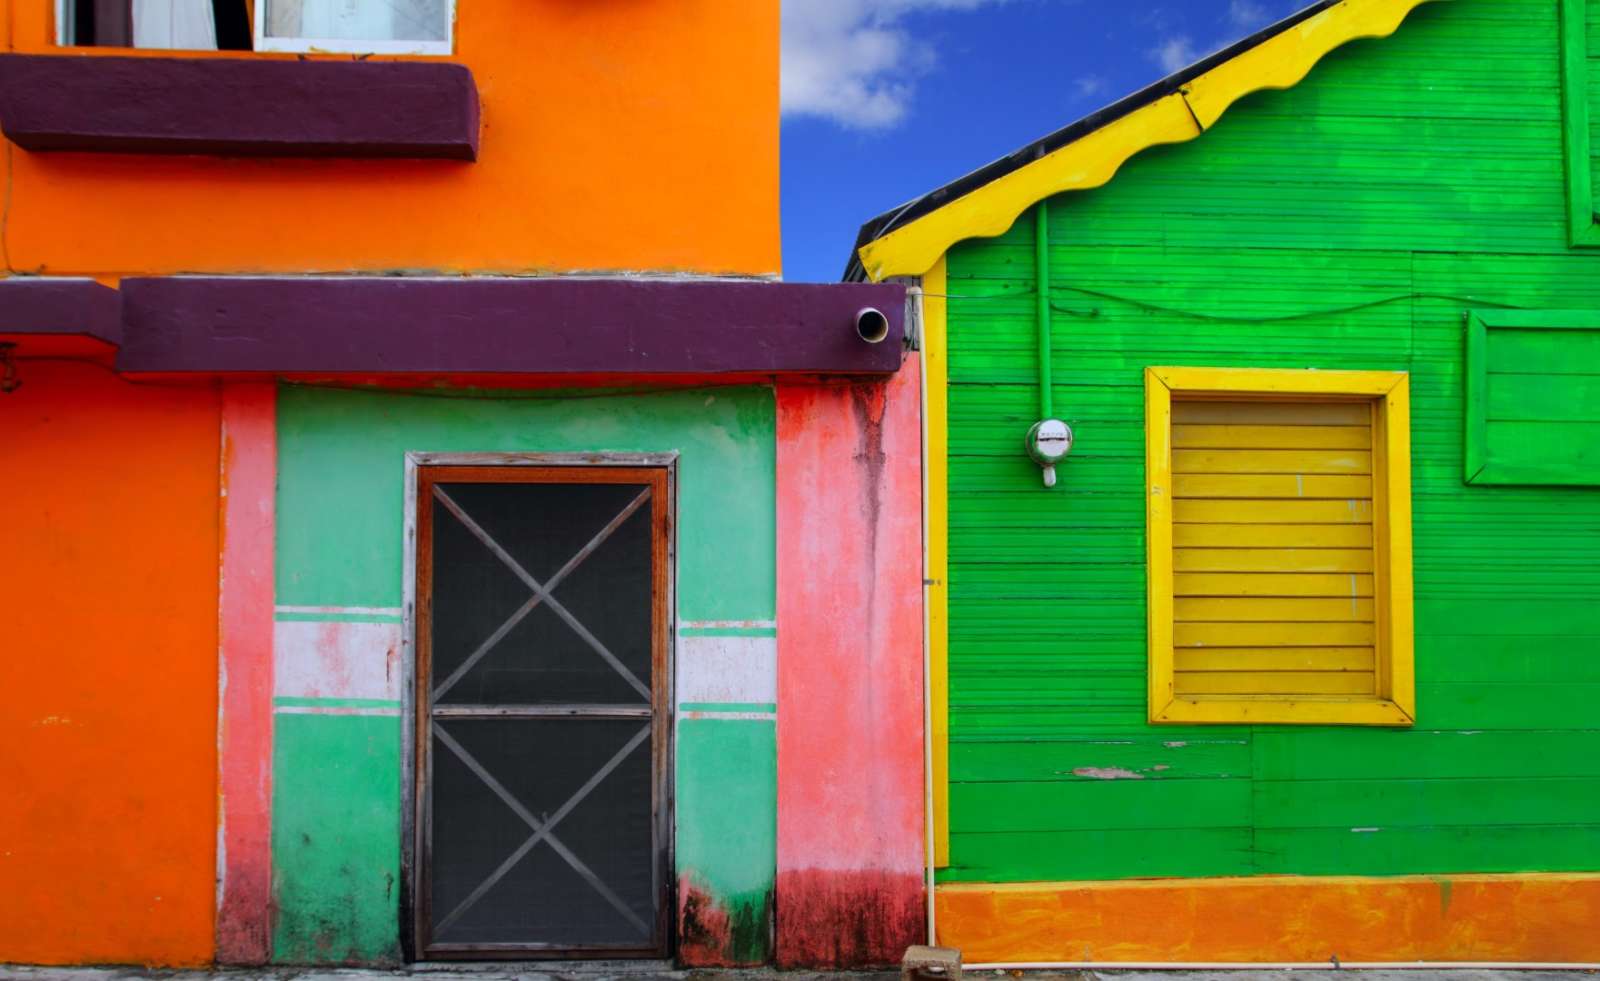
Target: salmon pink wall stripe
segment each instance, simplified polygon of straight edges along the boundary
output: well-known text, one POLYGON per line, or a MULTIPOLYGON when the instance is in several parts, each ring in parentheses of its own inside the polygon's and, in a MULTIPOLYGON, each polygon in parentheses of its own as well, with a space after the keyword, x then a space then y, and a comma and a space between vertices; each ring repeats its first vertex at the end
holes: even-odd
POLYGON ((777 959, 780 966, 851 967, 893 963, 923 935, 923 760, 919 366, 914 357, 889 381, 778 387, 778 874, 776 884, 777 959))
POLYGON ((219 786, 217 956, 219 963, 249 965, 267 963, 271 948, 270 898, 271 894, 270 846, 273 665, 276 446, 276 387, 271 384, 226 384, 222 394, 222 529, 219 613, 219 786))

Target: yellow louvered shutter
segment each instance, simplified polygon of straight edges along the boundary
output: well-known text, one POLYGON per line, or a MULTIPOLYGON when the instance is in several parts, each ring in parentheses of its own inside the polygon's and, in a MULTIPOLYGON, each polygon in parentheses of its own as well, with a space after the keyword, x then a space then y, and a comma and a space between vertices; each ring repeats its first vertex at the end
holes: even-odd
POLYGON ((1146 374, 1149 719, 1161 723, 1412 725, 1416 719, 1411 577, 1409 379, 1404 372, 1188 367, 1151 367, 1146 374))
POLYGON ((1372 405, 1360 402, 1172 401, 1172 515, 1174 690, 1177 696, 1374 696, 1377 691, 1374 591, 1372 405))

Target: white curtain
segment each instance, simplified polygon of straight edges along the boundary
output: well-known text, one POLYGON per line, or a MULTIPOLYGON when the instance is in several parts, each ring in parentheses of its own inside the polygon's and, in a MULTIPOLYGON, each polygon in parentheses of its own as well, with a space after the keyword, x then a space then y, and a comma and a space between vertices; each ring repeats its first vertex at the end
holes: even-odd
POLYGON ((448 40, 448 0, 266 0, 268 15, 266 30, 267 36, 360 41, 448 40))
POLYGON ((192 50, 216 50, 217 42, 212 0, 133 0, 132 9, 133 46, 140 48, 183 49, 192 50))

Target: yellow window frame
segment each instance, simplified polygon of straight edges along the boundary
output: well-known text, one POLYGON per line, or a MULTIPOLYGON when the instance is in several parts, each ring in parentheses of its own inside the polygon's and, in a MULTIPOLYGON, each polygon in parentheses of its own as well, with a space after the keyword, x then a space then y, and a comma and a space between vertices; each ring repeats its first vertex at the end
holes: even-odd
POLYGON ((1403 372, 1171 367, 1146 368, 1148 635, 1148 720, 1154 724, 1320 724, 1408 726, 1415 722, 1414 636, 1412 571, 1409 398, 1408 375, 1403 372), (1194 399, 1359 401, 1371 404, 1373 413, 1375 597, 1377 696, 1228 696, 1178 697, 1175 692, 1172 484, 1172 403, 1175 396, 1194 399))

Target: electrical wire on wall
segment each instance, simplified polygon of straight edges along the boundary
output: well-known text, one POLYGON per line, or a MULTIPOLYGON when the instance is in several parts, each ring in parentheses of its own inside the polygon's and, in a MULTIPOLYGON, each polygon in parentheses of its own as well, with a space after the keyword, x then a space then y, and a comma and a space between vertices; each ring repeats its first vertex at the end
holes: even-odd
MULTIPOLYGON (((1532 306, 1465 295, 1427 292, 1393 294, 1341 306, 1312 309, 1285 314, 1261 316, 1226 315, 1173 307, 1106 291, 1074 286, 1051 286, 1050 294, 1068 293, 1121 303, 1149 312, 1202 321, 1224 323, 1255 323, 1259 324, 1289 322, 1351 313, 1397 303, 1418 300, 1434 300, 1501 309, 1542 309, 1539 305, 1532 306)), ((1024 300, 1036 297, 1037 291, 1028 290, 997 294, 925 294, 949 299, 986 301, 991 300, 1024 300)), ((1087 309, 1062 305, 1052 300, 1049 307, 1056 312, 1091 319, 1106 315, 1104 311, 1094 306, 1087 309)))

